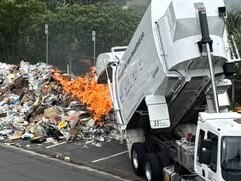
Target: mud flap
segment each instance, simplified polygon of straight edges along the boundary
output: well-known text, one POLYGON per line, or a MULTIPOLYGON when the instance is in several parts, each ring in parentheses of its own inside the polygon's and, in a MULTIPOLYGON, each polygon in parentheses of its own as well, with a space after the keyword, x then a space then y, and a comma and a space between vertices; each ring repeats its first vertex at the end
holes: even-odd
POLYGON ((162 128, 166 128, 170 127, 170 120, 169 116, 168 107, 166 101, 165 96, 155 95, 148 95, 147 97, 146 95, 145 101, 148 108, 150 123, 151 128, 155 129, 162 128))

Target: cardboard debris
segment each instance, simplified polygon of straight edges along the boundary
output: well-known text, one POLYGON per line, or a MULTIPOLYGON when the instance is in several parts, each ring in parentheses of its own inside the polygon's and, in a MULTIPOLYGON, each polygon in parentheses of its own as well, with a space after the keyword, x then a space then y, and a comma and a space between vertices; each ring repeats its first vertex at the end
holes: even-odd
POLYGON ((16 130, 13 135, 9 136, 8 138, 9 140, 13 140, 20 139, 22 137, 23 133, 24 132, 20 130, 16 130))
MULTIPOLYGON (((22 61, 19 65, 10 65, 0 62, 0 131, 1 141, 12 141, 18 139, 28 140, 31 143, 41 143, 45 141, 48 143, 56 144, 58 140, 63 139, 69 142, 77 140, 86 143, 81 145, 91 144, 97 147, 101 147, 101 142, 107 141, 111 139, 119 138, 119 134, 117 129, 110 118, 114 116, 102 116, 101 119, 96 122, 93 108, 88 109, 88 104, 80 100, 80 96, 76 98, 70 93, 66 93, 60 83, 63 78, 65 82, 73 80, 69 75, 58 79, 55 79, 53 75, 54 70, 53 67, 44 63, 39 63, 32 65, 27 62, 22 61)), ((90 86, 86 81, 84 85, 88 86, 88 93, 91 91, 90 86)), ((61 77, 61 72, 57 74, 61 77)), ((70 86, 74 85, 72 81, 70 86)), ((94 104, 93 100, 90 104, 94 104)), ((77 90, 75 88, 70 90, 77 90)))
POLYGON ((53 121, 60 115, 60 111, 55 107, 48 107, 50 108, 46 108, 44 111, 44 116, 48 119, 52 121, 53 121))

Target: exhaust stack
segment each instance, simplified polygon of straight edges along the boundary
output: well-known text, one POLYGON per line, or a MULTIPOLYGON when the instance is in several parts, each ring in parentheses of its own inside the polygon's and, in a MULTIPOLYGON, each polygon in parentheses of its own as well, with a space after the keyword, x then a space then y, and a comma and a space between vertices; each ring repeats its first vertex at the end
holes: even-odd
POLYGON ((212 45, 213 41, 212 40, 210 37, 208 25, 206 11, 205 7, 201 6, 203 7, 198 8, 199 19, 200 23, 201 32, 202 36, 202 39, 199 43, 198 41, 199 48, 201 53, 203 53, 204 49, 206 49, 210 73, 211 82, 213 90, 214 102, 215 109, 216 113, 219 113, 218 95, 217 93, 215 81, 215 76, 213 68, 212 56, 211 53, 213 50, 212 45))

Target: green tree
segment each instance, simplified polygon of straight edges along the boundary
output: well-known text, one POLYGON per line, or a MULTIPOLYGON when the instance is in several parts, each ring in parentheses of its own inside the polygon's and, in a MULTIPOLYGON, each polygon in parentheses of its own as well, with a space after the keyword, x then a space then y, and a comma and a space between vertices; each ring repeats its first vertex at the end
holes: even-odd
POLYGON ((65 3, 60 0, 48 0, 55 5, 47 10, 44 0, 4 0, 0 2, 0 51, 2 60, 10 62, 10 59, 20 58, 34 63, 40 61, 45 61, 45 48, 46 38, 44 30, 44 26, 47 22, 49 26, 49 59, 50 63, 56 65, 62 69, 65 69, 67 63, 74 64, 74 69, 85 69, 80 64, 81 59, 92 60, 89 64, 93 64, 93 45, 91 33, 94 29, 96 32, 96 44, 97 50, 96 55, 103 52, 110 51, 110 48, 114 46, 128 45, 129 42, 140 20, 143 13, 135 8, 130 8, 126 9, 117 3, 102 1, 87 3, 85 2, 70 4, 65 3))
POLYGON ((125 5, 127 0, 40 0, 45 3, 48 8, 48 9, 53 10, 59 6, 64 5, 68 5, 81 4, 79 5, 84 4, 90 4, 103 3, 110 2, 115 3, 119 5, 125 5))
MULTIPOLYGON (((46 20, 49 24, 50 50, 50 60, 58 59, 59 63, 60 61, 62 66, 69 62, 79 62, 82 57, 93 57, 93 44, 91 36, 91 31, 96 30, 97 55, 103 52, 109 51, 111 47, 115 46, 128 45, 129 42, 139 22, 142 15, 137 11, 131 8, 123 9, 122 6, 112 3, 99 3, 95 4, 87 4, 81 5, 75 4, 71 6, 67 5, 63 5, 57 8, 50 14, 46 20)), ((81 66, 76 68, 81 69, 81 66)))
POLYGON ((1 43, 3 44, 2 49, 4 53, 4 59, 7 60, 11 57, 15 57, 18 56, 18 52, 19 34, 20 34, 31 25, 35 21, 37 17, 45 12, 45 5, 37 0, 1 0, 0 3, 0 30, 2 37, 4 37, 1 43))

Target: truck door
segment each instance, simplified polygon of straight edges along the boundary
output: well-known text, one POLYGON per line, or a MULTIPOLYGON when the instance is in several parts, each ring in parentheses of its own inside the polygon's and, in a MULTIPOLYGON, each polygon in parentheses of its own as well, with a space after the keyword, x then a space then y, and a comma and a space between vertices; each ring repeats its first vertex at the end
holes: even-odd
POLYGON ((205 180, 218 181, 217 178, 217 166, 218 148, 218 136, 215 134, 209 131, 205 131, 201 129, 200 129, 198 141, 197 160, 196 166, 197 170, 197 173, 203 178, 205 178, 205 180), (200 159, 201 153, 203 149, 210 149, 210 163, 208 164, 201 163, 200 159), (207 140, 211 140, 211 143, 209 148, 207 148, 203 147, 204 141, 207 140))
POLYGON ((198 136, 197 152, 197 157, 195 165, 196 165, 196 169, 197 169, 196 171, 200 176, 205 177, 205 174, 202 168, 202 164, 200 162, 200 156, 202 148, 202 146, 205 136, 205 131, 202 129, 200 129, 197 136, 198 136))
POLYGON ((215 181, 219 181, 216 179, 218 178, 217 173, 217 165, 218 149, 218 136, 215 134, 209 131, 208 131, 207 135, 207 139, 210 139, 212 141, 211 148, 211 160, 210 165, 204 165, 206 168, 206 173, 207 171, 206 176, 207 180, 215 181))
POLYGON ((209 131, 205 131, 201 129, 200 129, 198 142, 197 159, 197 171, 201 177, 206 179, 204 180, 218 181, 217 171, 217 167, 218 149, 218 136, 215 134, 209 131), (202 163, 201 159, 200 159, 202 150, 208 150, 210 153, 210 161, 208 164, 202 163), (210 142, 209 146, 207 147, 203 146, 205 141, 205 140, 209 140, 210 142))

